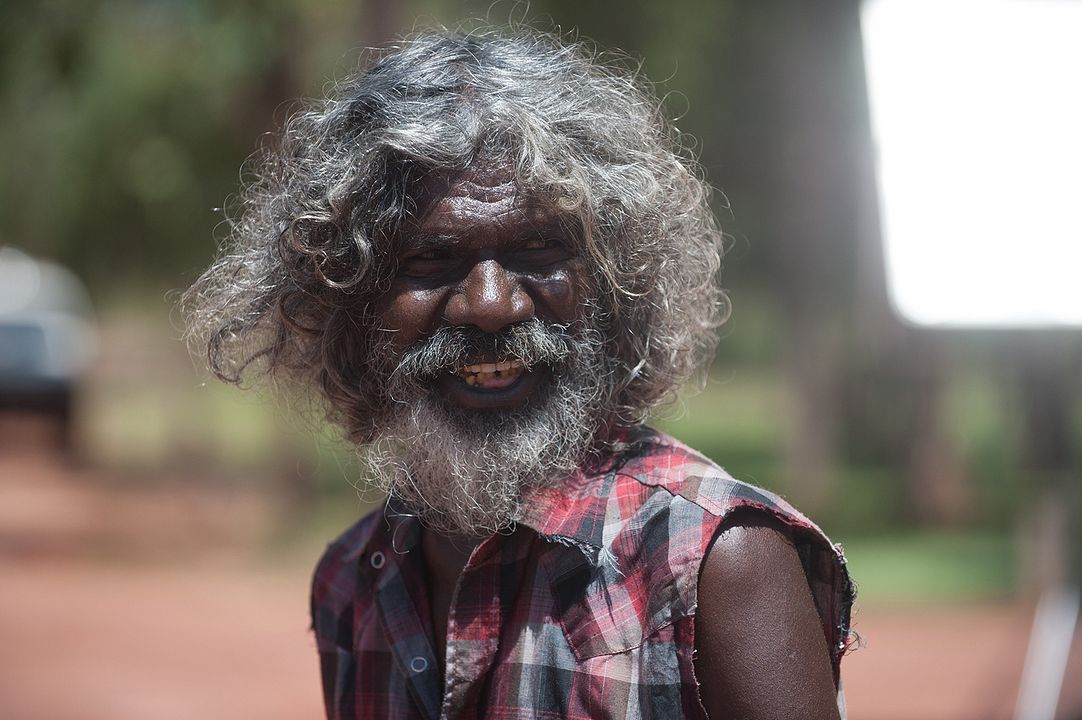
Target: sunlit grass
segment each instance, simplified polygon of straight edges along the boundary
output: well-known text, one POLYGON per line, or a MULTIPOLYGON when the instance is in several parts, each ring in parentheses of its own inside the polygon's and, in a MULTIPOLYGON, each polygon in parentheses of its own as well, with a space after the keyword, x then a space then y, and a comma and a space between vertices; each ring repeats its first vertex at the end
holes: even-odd
POLYGON ((860 601, 868 603, 931 601, 957 601, 1006 597, 1011 593, 1015 585, 1016 550, 1011 538, 1007 535, 955 533, 922 533, 879 537, 855 537, 844 543, 851 574, 858 584, 860 601))

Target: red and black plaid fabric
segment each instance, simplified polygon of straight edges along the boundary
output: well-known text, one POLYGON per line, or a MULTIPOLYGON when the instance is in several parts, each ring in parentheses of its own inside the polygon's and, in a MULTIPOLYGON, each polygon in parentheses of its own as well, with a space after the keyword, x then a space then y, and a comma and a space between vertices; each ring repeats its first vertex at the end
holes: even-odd
POLYGON ((445 678, 437 663, 419 545, 421 529, 415 518, 389 511, 370 514, 331 545, 316 569, 312 596, 312 619, 320 656, 326 710, 329 718, 489 718, 494 719, 705 718, 693 667, 694 617, 699 570, 706 549, 726 517, 739 508, 755 508, 791 525, 831 651, 835 678, 849 632, 849 611, 854 595, 840 548, 832 545, 817 527, 776 495, 735 480, 709 460, 671 438, 645 428, 597 469, 578 471, 558 486, 535 490, 528 498, 515 532, 488 538, 475 549, 461 576, 448 619, 445 678))

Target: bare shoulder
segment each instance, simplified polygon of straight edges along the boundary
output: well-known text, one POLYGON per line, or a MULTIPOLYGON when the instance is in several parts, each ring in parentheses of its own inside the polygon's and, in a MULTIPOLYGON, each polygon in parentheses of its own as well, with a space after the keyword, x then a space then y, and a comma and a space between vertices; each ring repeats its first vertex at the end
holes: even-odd
POLYGON ((787 525, 763 512, 742 512, 722 526, 707 553, 702 566, 695 626, 696 666, 703 702, 712 720, 727 718, 838 718, 836 694, 827 644, 802 565, 787 525))

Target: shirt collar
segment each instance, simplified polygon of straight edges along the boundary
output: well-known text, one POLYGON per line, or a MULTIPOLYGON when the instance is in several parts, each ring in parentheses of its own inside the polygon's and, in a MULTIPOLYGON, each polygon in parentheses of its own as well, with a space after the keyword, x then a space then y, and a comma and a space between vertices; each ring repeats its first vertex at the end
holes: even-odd
POLYGON ((595 454, 574 471, 557 483, 537 488, 527 493, 516 518, 519 523, 532 529, 544 540, 578 548, 592 563, 597 564, 604 545, 603 535, 612 486, 622 467, 630 460, 641 455, 646 447, 658 439, 656 432, 643 426, 621 430, 604 453, 595 454))
POLYGON ((534 489, 526 495, 516 519, 518 523, 532 529, 544 540, 578 548, 592 561, 596 561, 602 546, 602 537, 608 493, 604 489, 606 477, 577 469, 559 483, 534 489))
POLYGON ((350 532, 338 541, 347 547, 346 560, 355 560, 369 550, 369 545, 372 541, 381 552, 390 552, 397 555, 408 553, 420 544, 421 536, 421 526, 419 520, 397 498, 389 497, 384 502, 384 507, 377 517, 371 518, 371 522, 363 522, 358 526, 359 532, 350 532))

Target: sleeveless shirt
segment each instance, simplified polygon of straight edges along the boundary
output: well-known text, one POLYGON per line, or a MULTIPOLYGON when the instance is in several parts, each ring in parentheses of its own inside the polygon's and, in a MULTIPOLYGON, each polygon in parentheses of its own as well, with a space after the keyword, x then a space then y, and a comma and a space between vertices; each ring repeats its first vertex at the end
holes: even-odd
POLYGON ((475 548, 459 579, 449 612, 443 677, 437 664, 420 544, 421 527, 415 517, 384 510, 367 516, 330 545, 316 569, 311 598, 312 622, 318 647, 327 716, 335 720, 358 718, 641 719, 706 718, 694 671, 694 623, 700 566, 712 539, 732 512, 745 509, 770 514, 790 527, 827 640, 836 686, 840 660, 848 643, 850 610, 854 595, 842 552, 812 523, 777 495, 736 480, 702 455, 664 434, 642 427, 605 460, 578 470, 559 483, 527 494, 515 530, 487 538, 475 548))

